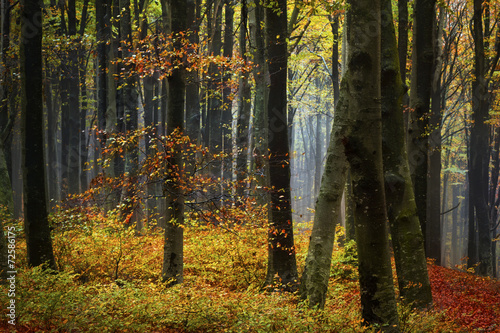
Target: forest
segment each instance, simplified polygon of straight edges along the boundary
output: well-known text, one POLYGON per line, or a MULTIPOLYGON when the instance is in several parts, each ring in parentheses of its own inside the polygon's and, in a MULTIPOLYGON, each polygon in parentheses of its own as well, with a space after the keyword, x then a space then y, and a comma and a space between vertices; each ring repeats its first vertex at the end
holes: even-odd
POLYGON ((500 209, 500 2, 490 0, 85 0, 0 0, 0 314, 1 332, 500 332, 500 209))

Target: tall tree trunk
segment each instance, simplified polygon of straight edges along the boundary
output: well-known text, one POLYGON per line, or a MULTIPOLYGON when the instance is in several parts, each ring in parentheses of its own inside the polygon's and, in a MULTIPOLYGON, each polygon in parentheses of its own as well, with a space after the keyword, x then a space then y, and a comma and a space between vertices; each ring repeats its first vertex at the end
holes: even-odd
POLYGON ((442 100, 441 96, 445 92, 441 84, 443 63, 442 54, 443 50, 442 45, 442 38, 444 26, 445 15, 445 11, 441 10, 439 16, 435 41, 435 61, 434 70, 432 78, 431 105, 431 113, 429 119, 428 155, 427 210, 427 223, 425 239, 426 239, 426 253, 427 257, 434 259, 436 265, 441 265, 441 184, 441 142, 442 100))
MULTIPOLYGON (((182 186, 180 179, 182 176, 182 148, 178 143, 167 162, 168 168, 174 171, 168 172, 164 186, 164 193, 167 199, 167 207, 164 250, 164 255, 162 275, 163 280, 169 286, 182 283, 183 279, 183 239, 184 217, 184 200, 182 186)), ((178 67, 173 69, 172 74, 168 77, 169 85, 169 100, 166 129, 167 135, 172 135, 178 130, 180 134, 184 129, 185 87, 185 71, 182 65, 182 57, 173 58, 174 63, 179 63, 178 67)), ((169 0, 169 6, 171 17, 171 25, 173 42, 174 48, 179 49, 182 47, 182 43, 178 37, 180 37, 179 33, 186 31, 186 23, 187 9, 185 0, 169 0)))
POLYGON ((51 268, 56 269, 48 220, 47 209, 44 154, 43 125, 43 95, 42 90, 43 84, 42 61, 42 16, 40 4, 37 0, 24 0, 20 2, 22 7, 21 16, 21 42, 20 46, 21 78, 22 125, 21 129, 23 146, 22 157, 24 208, 24 222, 26 237, 28 265, 35 266, 46 264, 51 268))
MULTIPOLYGON (((211 154, 220 154, 223 148, 222 125, 222 108, 223 106, 221 85, 222 79, 221 67, 215 63, 209 64, 209 80, 207 90, 208 96, 207 105, 208 103, 207 114, 208 136, 208 144, 211 154)), ((209 51, 214 57, 221 56, 222 40, 222 0, 213 1, 213 6, 211 24, 209 51)), ((210 173, 215 182, 220 182, 222 175, 221 163, 216 160, 211 165, 210 173)))
POLYGON ((59 104, 56 97, 53 92, 53 88, 58 80, 56 72, 52 66, 46 64, 45 68, 46 72, 45 86, 44 91, 46 103, 47 121, 47 153, 46 151, 48 169, 47 172, 48 194, 49 206, 53 210, 61 198, 61 189, 60 182, 61 168, 58 139, 59 109, 59 104))
MULTIPOLYGON (((15 119, 15 115, 9 108, 9 100, 12 94, 11 74, 10 72, 12 65, 9 59, 8 54, 10 46, 10 25, 11 23, 10 14, 12 6, 7 0, 1 0, 1 21, 1 65, 0 69, 2 74, 1 83, 0 118, 0 204, 6 206, 11 214, 13 212, 12 179, 11 145, 12 131, 15 119)), ((0 255, 7 251, 7 246, 0 249, 0 255)), ((2 233, 0 242, 4 241, 2 228, 2 233)), ((0 265, 5 262, 1 259, 0 265)), ((2 227, 0 222, 0 228, 2 227)))
MULTIPOLYGON (((268 151, 268 137, 267 133, 268 129, 267 109, 268 89, 266 79, 267 67, 265 51, 265 43, 264 32, 260 24, 264 19, 264 8, 259 0, 255 0, 251 6, 249 26, 250 34, 250 46, 254 59, 254 66, 253 71, 255 83, 254 107, 253 112, 254 119, 253 126, 253 143, 254 147, 252 153, 254 175, 256 176, 259 202, 267 205, 270 201, 270 196, 268 191, 269 185, 269 165, 266 152, 268 151)), ((271 210, 267 208, 268 218, 271 219, 270 214, 271 210)))
MULTIPOLYGON (((243 199, 246 187, 246 181, 248 174, 248 151, 250 142, 249 141, 249 125, 251 114, 251 88, 249 82, 249 72, 245 72, 241 74, 239 82, 238 111, 239 110, 237 122, 237 150, 238 148, 236 165, 237 183, 237 192, 238 200, 243 199)), ((246 45, 247 27, 248 9, 246 0, 242 0, 241 7, 241 19, 239 40, 240 46, 240 55, 245 63, 247 63, 247 49, 246 45)))
POLYGON ((66 143, 68 146, 67 166, 68 184, 68 193, 73 194, 78 193, 80 189, 80 111, 80 89, 79 66, 79 38, 76 37, 77 29, 76 6, 76 0, 68 0, 68 37, 73 39, 69 53, 69 58, 66 64, 68 71, 68 108, 69 114, 67 120, 68 130, 68 140, 66 143))
MULTIPOLYGON (((199 75, 196 70, 192 70, 186 74, 186 133, 194 143, 199 144, 201 139, 200 134, 200 108, 199 75)), ((197 44, 199 41, 199 35, 200 9, 201 4, 199 0, 187 0, 187 24, 191 32, 188 36, 190 43, 197 44)))
POLYGON ((6 164, 7 169, 11 183, 13 179, 12 160, 12 139, 13 137, 12 130, 16 116, 16 113, 11 106, 16 96, 14 92, 16 88, 15 80, 12 77, 12 70, 16 67, 15 60, 8 56, 10 48, 11 12, 15 5, 6 0, 1 0, 1 6, 0 10, 1 20, 0 37, 1 45, 1 68, 2 72, 0 110, 0 138, 6 164))
MULTIPOLYGON (((222 176, 223 181, 227 182, 232 180, 232 166, 233 162, 232 153, 233 150, 232 123, 233 118, 232 111, 231 88, 228 84, 232 73, 226 71, 223 76, 222 83, 222 98, 221 129, 223 140, 223 149, 225 156, 223 161, 222 176)), ((234 32, 234 0, 225 0, 224 36, 223 55, 226 59, 231 59, 233 55, 233 50, 234 40, 233 36, 234 32)), ((229 194, 230 188, 226 185, 223 189, 224 194, 229 194)), ((240 31, 246 31, 246 27, 241 24, 240 31)), ((244 39, 242 43, 246 43, 244 39)))
POLYGON ((287 5, 285 0, 268 2, 265 10, 266 18, 265 22, 268 51, 268 66, 270 82, 270 88, 267 108, 268 120, 268 135, 270 175, 270 187, 272 219, 269 224, 268 237, 269 261, 266 282, 269 284, 275 282, 280 289, 295 290, 298 283, 298 276, 296 262, 291 205, 290 180, 290 153, 288 137, 287 108, 287 44, 286 40, 287 32, 287 5))
POLYGON ((350 2, 349 14, 351 18, 348 28, 348 55, 347 64, 350 74, 346 77, 349 87, 349 107, 352 113, 352 130, 345 139, 345 149, 352 176, 352 186, 354 203, 355 229, 358 254, 359 276, 362 312, 362 316, 366 324, 382 324, 386 332, 399 332, 399 324, 391 266, 384 189, 382 153, 382 123, 380 99, 381 95, 381 56, 380 27, 374 31, 371 25, 374 21, 380 24, 381 18, 381 10, 380 1, 364 0, 350 2))
POLYGON ((392 16, 390 0, 382 0, 382 7, 386 14, 382 19, 381 30, 382 34, 381 85, 383 129, 383 159, 385 179, 385 189, 387 210, 392 238, 400 295, 406 303, 421 308, 432 305, 431 289, 428 276, 423 237, 421 230, 414 198, 414 195, 404 137, 404 124, 402 104, 402 99, 406 90, 399 73, 398 52, 392 16))
POLYGON ((338 14, 334 16, 329 18, 331 26, 333 38, 334 40, 332 50, 332 70, 331 74, 333 90, 334 98, 334 107, 335 109, 338 102, 340 91, 339 79, 340 75, 339 70, 339 44, 340 40, 339 29, 339 21, 340 15, 338 14))
MULTIPOLYGON (((477 226, 478 253, 477 262, 478 266, 477 273, 484 276, 492 274, 490 221, 488 211, 489 143, 489 128, 487 123, 489 110, 489 99, 490 97, 488 84, 486 80, 486 63, 483 37, 484 39, 482 15, 484 0, 474 0, 473 5, 474 12, 473 21, 474 56, 474 79, 472 82, 472 118, 473 122, 470 133, 470 155, 469 180, 471 203, 472 203, 469 224, 477 226)), ((476 263, 469 256, 469 267, 476 263)), ((473 233, 468 237, 476 237, 473 233)))
MULTIPOLYGON (((97 59, 97 126, 100 131, 104 131, 106 128, 106 114, 108 102, 107 97, 107 81, 106 74, 108 66, 107 57, 108 53, 107 49, 108 47, 107 43, 110 38, 110 32, 109 28, 110 24, 110 11, 109 0, 96 0, 95 8, 96 12, 96 29, 97 45, 96 44, 97 59)), ((105 137, 101 133, 100 138, 102 147, 105 143, 105 137)))
POLYGON ((427 210, 427 187, 428 165, 428 136, 426 132, 429 125, 429 109, 431 92, 434 57, 434 40, 433 35, 435 24, 435 8, 436 0, 416 0, 414 6, 414 25, 413 30, 412 65, 410 99, 410 106, 413 110, 410 114, 411 119, 408 130, 408 156, 415 194, 415 199, 422 231, 425 240, 426 234, 427 218, 426 214, 427 210))
POLYGON ((408 47, 408 0, 398 0, 398 45, 399 63, 401 80, 404 85, 406 82, 406 76, 407 72, 406 67, 408 47))
MULTIPOLYGON (((139 142, 135 141, 125 150, 124 173, 124 186, 122 192, 121 202, 126 206, 121 213, 125 217, 127 222, 132 222, 132 218, 137 208, 137 176, 139 148, 139 142)), ((138 103, 137 76, 134 72, 135 69, 131 66, 123 66, 127 69, 121 73, 124 84, 121 89, 121 104, 123 108, 123 113, 124 133, 127 137, 132 134, 138 127, 138 103)), ((130 58, 132 54, 131 50, 133 46, 132 35, 132 26, 131 17, 130 0, 120 0, 120 30, 122 59, 130 58)))
POLYGON ((335 230, 340 214, 342 195, 345 187, 347 172, 347 163, 345 156, 343 141, 349 133, 348 117, 349 109, 348 103, 349 99, 349 87, 345 78, 350 74, 344 72, 344 78, 341 83, 339 98, 334 116, 329 146, 327 151, 325 167, 317 200, 316 200, 314 220, 304 271, 301 278, 300 291, 301 297, 309 300, 309 307, 324 307, 330 272, 331 261, 334 242, 335 230))

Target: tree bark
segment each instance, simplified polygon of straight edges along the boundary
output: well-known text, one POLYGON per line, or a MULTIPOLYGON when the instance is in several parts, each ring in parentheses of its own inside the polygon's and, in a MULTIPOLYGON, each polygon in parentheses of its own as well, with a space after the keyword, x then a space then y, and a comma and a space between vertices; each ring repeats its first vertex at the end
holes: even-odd
POLYGON ((24 209, 24 223, 26 236, 28 264, 32 266, 38 266, 44 264, 51 268, 56 269, 47 214, 45 171, 43 129, 43 98, 42 87, 43 83, 42 64, 42 14, 40 4, 37 0, 21 0, 21 38, 20 51, 21 69, 22 139, 23 144, 22 157, 24 209))
POLYGON ((350 73, 347 79, 350 93, 349 104, 352 116, 352 130, 345 140, 346 157, 352 174, 352 185, 354 204, 356 238, 358 253, 359 279, 361 296, 362 316, 366 324, 382 324, 385 332, 399 332, 399 323, 394 290, 389 245, 384 187, 382 153, 382 122, 380 101, 381 95, 381 53, 380 32, 381 12, 380 1, 363 0, 350 2, 350 12, 352 24, 348 26, 348 43, 349 47, 347 65, 350 73), (375 29, 371 26, 374 22, 378 25, 375 29))
MULTIPOLYGON (((258 201, 262 204, 266 204, 270 202, 269 187, 269 165, 266 153, 268 150, 268 129, 267 110, 268 88, 266 79, 267 69, 264 32, 260 24, 264 19, 264 9, 260 1, 256 0, 252 4, 253 9, 250 13, 250 19, 249 26, 251 41, 250 47, 254 57, 254 66, 253 71, 255 83, 254 107, 253 112, 254 117, 253 130, 253 142, 254 148, 252 152, 253 167, 256 178, 258 193, 258 201)), ((270 214, 271 210, 267 209, 269 221, 271 218, 270 214)))
MULTIPOLYGON (((488 84, 486 77, 486 61, 484 47, 484 37, 482 16, 484 0, 474 0, 473 5, 474 14, 473 19, 474 61, 474 79, 472 82, 472 118, 473 122, 470 132, 470 150, 469 183, 471 203, 472 203, 469 224, 477 226, 478 245, 477 254, 477 273, 484 276, 492 274, 490 221, 488 211, 489 143, 489 127, 487 123, 489 110, 489 102, 490 96, 488 84)), ((476 263, 469 258, 469 267, 476 263)), ((475 237, 475 234, 469 234, 469 237, 475 237)))
POLYGON ((325 304, 330 272, 332 253, 334 244, 335 230, 340 215, 341 201, 345 186, 347 173, 347 162, 345 158, 344 146, 343 142, 349 133, 349 124, 348 120, 349 110, 348 102, 349 98, 349 92, 346 78, 349 74, 345 73, 340 90, 339 99, 334 116, 329 146, 327 151, 325 167, 315 208, 314 222, 303 274, 301 278, 300 290, 301 298, 309 300, 309 306, 323 308, 325 304))
POLYGON ((443 62, 442 54, 443 52, 442 43, 442 39, 444 27, 445 14, 444 10, 441 10, 437 24, 437 32, 435 40, 435 60, 434 69, 432 77, 430 114, 429 118, 428 157, 427 209, 427 223, 425 239, 426 239, 426 251, 427 257, 434 259, 436 265, 441 265, 441 231, 442 227, 441 222, 441 153, 441 145, 442 100, 441 96, 446 92, 441 83, 443 62))
MULTIPOLYGON (((201 139, 200 134, 200 103, 199 80, 198 73, 196 70, 192 70, 186 74, 186 133, 194 143, 199 144, 201 139)), ((186 2, 188 7, 187 16, 188 14, 187 23, 190 28, 190 33, 188 37, 191 43, 196 44, 199 42, 199 35, 200 9, 201 4, 199 0, 190 0, 186 2)))
MULTIPOLYGON (((222 110, 223 105, 221 84, 222 82, 222 75, 220 66, 212 62, 209 66, 208 96, 207 104, 208 104, 207 114, 208 136, 208 144, 210 152, 212 155, 221 153, 223 149, 222 110)), ((211 23, 212 23, 210 36, 209 51, 214 57, 221 56, 222 40, 222 0, 213 2, 212 18, 211 23)), ((215 182, 220 182, 222 175, 222 166, 220 160, 216 160, 211 163, 210 173, 215 182)), ((220 191, 217 192, 216 195, 220 195, 220 191)))
POLYGON ((426 235, 427 219, 427 193, 428 171, 428 136, 426 132, 429 125, 429 113, 434 57, 434 42, 433 33, 435 25, 435 8, 436 0, 416 0, 414 7, 414 25, 413 30, 412 65, 410 99, 410 107, 412 111, 410 114, 410 123, 408 126, 408 158, 414 187, 416 204, 422 231, 425 240, 426 235))
POLYGON ((400 295, 406 303, 419 308, 424 308, 432 305, 432 297, 427 270, 423 236, 421 230, 416 207, 404 137, 404 125, 402 101, 406 88, 401 80, 398 52, 390 0, 382 0, 383 15, 381 25, 382 40, 381 79, 382 112, 383 126, 383 160, 384 166, 386 203, 394 251, 400 295))
POLYGON ((80 192, 80 161, 81 157, 80 152, 80 89, 79 66, 79 40, 76 36, 77 30, 76 7, 76 0, 69 0, 67 9, 68 17, 68 37, 74 39, 72 43, 68 56, 68 60, 65 65, 67 68, 68 98, 67 135, 67 142, 63 143, 67 145, 68 154, 66 162, 68 170, 67 172, 68 194, 75 194, 80 192))
MULTIPOLYGON (((238 149, 236 165, 237 185, 237 192, 238 200, 243 199, 247 185, 245 180, 248 179, 248 150, 250 149, 249 144, 249 128, 251 113, 251 87, 249 83, 249 72, 245 72, 241 74, 239 82, 238 111, 237 128, 237 149, 238 149)), ((248 10, 246 0, 242 0, 241 7, 241 18, 239 42, 240 44, 240 55, 245 63, 248 64, 246 43, 248 10)))
MULTIPOLYGON (((229 195, 231 191, 230 187, 227 182, 231 182, 233 175, 232 166, 233 162, 233 143, 232 128, 233 118, 232 111, 231 88, 229 84, 231 73, 227 71, 223 74, 222 83, 222 102, 221 125, 222 139, 224 155, 222 170, 223 188, 224 195, 229 195)), ((225 0, 224 31, 223 55, 227 60, 232 59, 233 54, 234 36, 234 0, 225 0)), ((240 27, 240 31, 246 31, 246 27, 241 24, 240 27)), ((242 43, 246 43, 244 39, 242 43)))
POLYGON ((287 44, 286 40, 287 32, 287 5, 285 0, 268 2, 265 11, 266 17, 265 22, 268 51, 268 66, 270 81, 268 102, 267 106, 270 177, 270 187, 272 219, 269 224, 268 236, 269 262, 266 283, 275 283, 279 289, 295 290, 298 283, 298 276, 296 263, 291 204, 290 181, 290 154, 288 136, 287 111, 287 44))
MULTIPOLYGON (((167 175, 164 187, 164 193, 167 199, 167 206, 165 236, 163 269, 162 274, 163 281, 169 286, 182 283, 183 279, 183 245, 184 211, 184 199, 181 181, 182 175, 182 148, 177 142, 171 155, 167 160, 167 175)), ((169 100, 166 129, 167 135, 173 135, 175 132, 182 133, 184 129, 185 87, 185 70, 182 64, 182 57, 174 57, 173 61, 178 64, 178 67, 173 69, 171 74, 168 78, 169 96, 169 100)), ((187 9, 185 0, 169 0, 169 10, 171 17, 171 24, 173 43, 174 48, 180 49, 183 43, 178 39, 180 32, 186 31, 186 23, 187 9)))

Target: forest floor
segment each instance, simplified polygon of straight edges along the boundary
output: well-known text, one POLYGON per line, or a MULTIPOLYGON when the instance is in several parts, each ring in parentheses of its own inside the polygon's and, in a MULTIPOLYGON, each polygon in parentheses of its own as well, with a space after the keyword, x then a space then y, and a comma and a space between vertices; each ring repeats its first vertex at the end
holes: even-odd
MULTIPOLYGON (((55 229, 53 241, 57 264, 62 272, 55 274, 36 268, 26 269, 25 245, 20 235, 16 244, 16 264, 18 272, 15 283, 15 326, 9 324, 7 314, 8 288, 0 287, 0 299, 1 309, 0 332, 234 332, 377 332, 376 328, 364 327, 360 315, 360 300, 357 282, 356 257, 353 243, 335 249, 325 311, 310 310, 295 294, 262 291, 266 272, 266 228, 262 225, 233 226, 229 228, 209 226, 189 226, 185 228, 185 277, 182 285, 167 289, 160 283, 163 243, 162 232, 151 230, 140 233, 110 224, 88 225, 84 223, 77 226, 60 225, 55 229)), ((416 311, 399 303, 402 332, 500 332, 500 282, 466 273, 429 264, 429 271, 434 299, 434 309, 427 311, 416 311)), ((298 266, 302 267, 307 249, 308 235, 306 231, 296 236, 298 266)), ((22 236, 22 228, 18 225, 18 233, 22 236)))

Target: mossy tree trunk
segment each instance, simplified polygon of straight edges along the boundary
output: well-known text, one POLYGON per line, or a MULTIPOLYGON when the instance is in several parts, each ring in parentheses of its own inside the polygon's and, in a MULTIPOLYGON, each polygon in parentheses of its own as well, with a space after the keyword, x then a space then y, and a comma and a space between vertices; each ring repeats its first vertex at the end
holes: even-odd
POLYGON ((352 175, 352 186, 354 203, 355 229, 358 253, 359 279, 361 296, 362 316, 366 324, 381 324, 383 330, 389 332, 398 332, 399 321, 397 312, 390 256, 384 189, 382 150, 382 123, 380 99, 381 95, 381 51, 380 34, 381 12, 380 1, 364 0, 350 2, 351 24, 347 28, 349 50, 348 51, 347 65, 349 73, 346 77, 349 91, 349 107, 351 112, 352 126, 350 133, 345 139, 345 151, 352 175))
POLYGON ((404 125, 402 101, 406 89, 401 80, 399 69, 399 60, 390 0, 382 0, 384 14, 381 22, 382 31, 381 87, 383 128, 383 158, 384 166, 386 203, 391 232, 400 293, 405 302, 420 307, 429 306, 432 302, 432 298, 427 269, 423 238, 417 212, 404 138, 404 125))
POLYGON ((347 163, 345 156, 343 143, 349 132, 348 119, 348 88, 346 78, 349 74, 345 72, 340 91, 340 96, 334 116, 329 146, 327 151, 325 168, 322 177, 320 189, 316 202, 313 228, 311 233, 309 247, 303 274, 301 278, 300 290, 301 298, 309 300, 309 306, 323 308, 327 292, 335 233, 335 228, 340 217, 341 201, 345 186, 347 171, 347 163))

